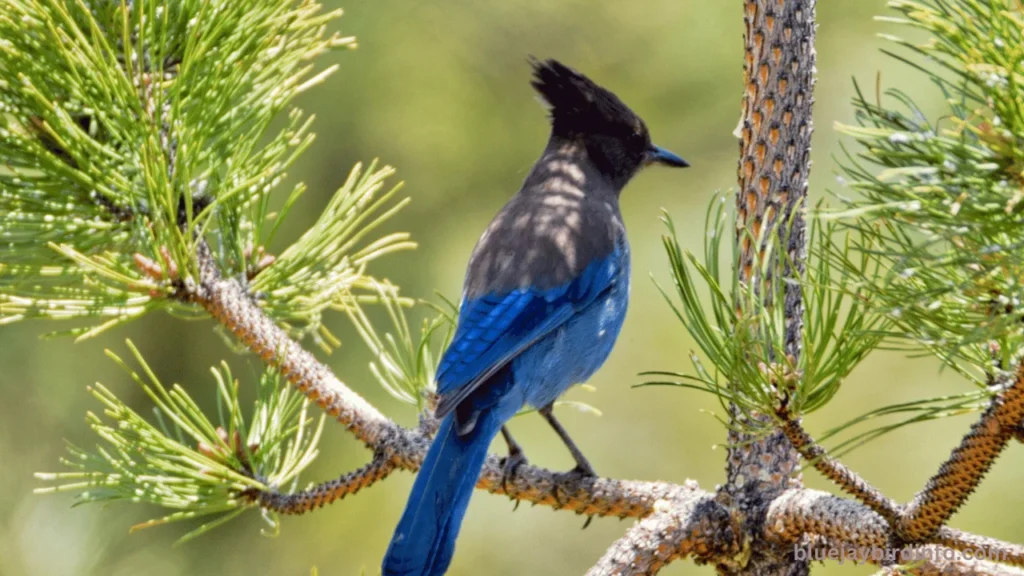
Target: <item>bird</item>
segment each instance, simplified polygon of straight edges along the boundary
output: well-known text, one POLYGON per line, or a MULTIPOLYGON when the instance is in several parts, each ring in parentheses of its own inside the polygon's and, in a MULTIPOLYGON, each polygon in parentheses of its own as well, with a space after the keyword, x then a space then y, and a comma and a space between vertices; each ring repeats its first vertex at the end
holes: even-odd
POLYGON ((443 576, 452 559, 459 530, 492 440, 501 432, 509 448, 503 467, 507 478, 527 459, 504 424, 525 407, 533 407, 544 417, 570 451, 577 465, 570 473, 596 477, 594 469, 553 414, 554 401, 575 384, 586 382, 608 358, 625 319, 630 287, 630 252, 619 204, 620 193, 633 176, 648 164, 688 167, 686 160, 652 143, 644 121, 611 92, 556 59, 532 60, 532 85, 549 109, 551 132, 546 146, 519 190, 496 215, 478 241, 469 259, 455 332, 435 371, 436 396, 435 417, 441 422, 415 479, 408 501, 382 562, 383 576, 443 576))

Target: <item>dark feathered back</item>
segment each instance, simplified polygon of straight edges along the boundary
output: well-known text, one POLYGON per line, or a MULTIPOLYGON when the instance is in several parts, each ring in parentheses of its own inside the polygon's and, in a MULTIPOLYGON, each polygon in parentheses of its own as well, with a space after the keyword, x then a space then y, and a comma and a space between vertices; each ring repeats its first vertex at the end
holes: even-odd
POLYGON ((554 59, 532 60, 534 75, 531 84, 550 106, 551 119, 554 133, 566 136, 582 133, 599 133, 625 136, 633 134, 646 134, 646 128, 640 118, 613 93, 599 86, 588 78, 554 59))

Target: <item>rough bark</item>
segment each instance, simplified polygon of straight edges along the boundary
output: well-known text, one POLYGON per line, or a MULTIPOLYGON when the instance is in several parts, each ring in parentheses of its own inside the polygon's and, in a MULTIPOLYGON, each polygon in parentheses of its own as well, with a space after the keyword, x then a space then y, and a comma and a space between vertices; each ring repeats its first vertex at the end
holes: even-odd
POLYGON ((972 427, 939 470, 907 507, 899 526, 900 533, 910 541, 919 541, 932 536, 956 511, 966 501, 1013 437, 1024 415, 1024 364, 1022 364, 1008 386, 995 397, 989 407, 972 427))
MULTIPOLYGON (((815 0, 745 0, 745 51, 743 113, 740 147, 737 238, 740 248, 739 280, 756 289, 771 306, 775 290, 770 284, 781 280, 786 323, 785 360, 793 364, 800 357, 803 304, 799 285, 785 280, 803 274, 805 257, 804 210, 810 166, 813 90, 815 75, 815 0), (787 255, 781 278, 772 278, 775 266, 762 266, 772 234, 777 234, 787 255), (768 271, 766 278, 759 277, 763 269, 768 271)), ((791 548, 779 547, 759 536, 770 503, 784 491, 800 485, 798 453, 780 430, 758 438, 735 430, 730 433, 726 483, 723 488, 743 516, 746 531, 753 536, 750 560, 743 568, 720 566, 720 573, 732 574, 784 575, 809 573, 809 563, 794 560, 791 548)), ((734 424, 746 424, 735 420, 740 412, 733 410, 734 424)), ((770 416, 756 416, 765 424, 770 416)))

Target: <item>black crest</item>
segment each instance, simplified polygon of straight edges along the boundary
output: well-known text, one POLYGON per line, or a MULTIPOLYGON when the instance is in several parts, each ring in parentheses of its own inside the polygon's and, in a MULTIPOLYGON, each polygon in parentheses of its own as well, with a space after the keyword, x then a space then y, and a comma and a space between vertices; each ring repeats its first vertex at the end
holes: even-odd
POLYGON ((584 133, 600 133, 619 136, 639 135, 646 136, 646 127, 639 117, 614 94, 578 72, 553 59, 542 60, 530 60, 535 72, 531 84, 549 105, 553 129, 557 133, 564 135, 584 133))

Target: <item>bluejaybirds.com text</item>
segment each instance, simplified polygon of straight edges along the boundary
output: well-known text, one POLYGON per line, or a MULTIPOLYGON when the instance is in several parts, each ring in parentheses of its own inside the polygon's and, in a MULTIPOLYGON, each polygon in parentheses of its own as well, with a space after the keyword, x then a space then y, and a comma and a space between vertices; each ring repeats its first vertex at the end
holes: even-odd
POLYGON ((997 550, 978 549, 958 550, 934 547, 914 548, 856 547, 817 547, 809 549, 798 545, 793 548, 793 556, 795 561, 835 561, 841 564, 848 561, 858 565, 870 562, 877 564, 910 564, 921 562, 940 564, 966 560, 983 560, 997 562, 1006 562, 1005 553, 997 550))

